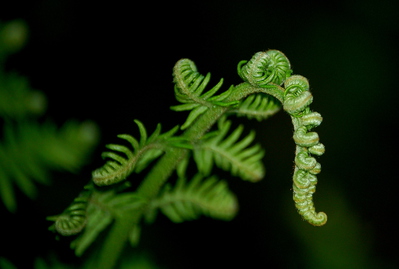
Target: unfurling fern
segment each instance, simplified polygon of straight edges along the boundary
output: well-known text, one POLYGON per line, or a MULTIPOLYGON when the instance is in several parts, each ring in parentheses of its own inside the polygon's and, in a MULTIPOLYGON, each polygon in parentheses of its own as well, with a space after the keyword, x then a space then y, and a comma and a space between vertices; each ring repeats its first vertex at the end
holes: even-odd
MULTIPOLYGON (((182 127, 182 133, 177 135, 178 127, 162 134, 160 124, 149 137, 143 124, 136 120, 140 134, 140 140, 126 134, 117 136, 130 143, 131 147, 115 144, 106 145, 111 151, 103 153, 102 157, 108 159, 105 165, 92 173, 93 186, 86 210, 85 227, 72 245, 79 256, 107 226, 111 226, 100 253, 98 265, 104 268, 112 268, 125 242, 129 240, 133 246, 137 244, 140 233, 141 222, 144 218, 149 222, 154 221, 159 210, 175 223, 195 219, 202 215, 225 220, 229 220, 235 216, 238 207, 236 197, 229 190, 225 181, 218 180, 213 174, 213 167, 216 166, 244 180, 255 182, 261 180, 265 173, 262 161, 264 152, 260 145, 254 144, 255 131, 243 136, 244 130, 242 124, 230 132, 231 122, 225 118, 230 115, 235 115, 262 120, 277 112, 281 107, 290 114, 294 127, 294 140, 296 144, 295 170, 293 178, 294 184, 294 202, 301 216, 311 224, 319 226, 324 224, 328 217, 322 212, 316 214, 312 199, 321 166, 313 156, 324 154, 324 146, 320 143, 317 133, 310 131, 321 123, 321 115, 310 110, 309 106, 313 99, 306 79, 297 75, 292 76, 291 66, 284 54, 276 50, 256 53, 250 61, 241 61, 238 66, 238 72, 244 82, 216 95, 222 86, 223 80, 209 90, 205 91, 210 79, 210 73, 205 76, 199 74, 192 60, 184 59, 178 61, 173 70, 175 97, 181 104, 170 107, 176 111, 189 111, 188 117, 182 127), (126 189, 119 191, 115 189, 131 182, 119 183, 135 172, 144 174, 143 179, 135 190, 126 189), (188 183, 187 169, 190 160, 195 162, 198 172, 188 183), (177 173, 176 186, 171 186, 168 180, 177 173), (217 130, 212 129, 217 124, 217 130)), ((73 211, 67 209, 66 216, 72 216, 73 211)))
POLYGON ((285 96, 284 108, 291 116, 294 127, 294 140, 296 144, 296 149, 295 168, 293 180, 293 187, 294 193, 293 197, 296 207, 305 220, 316 226, 324 225, 327 221, 327 215, 323 212, 316 213, 312 199, 312 196, 315 191, 315 187, 317 183, 317 179, 316 175, 321 171, 321 166, 312 155, 320 156, 325 152, 324 145, 320 143, 318 134, 314 132, 310 132, 311 129, 320 125, 322 121, 322 117, 319 113, 311 111, 309 107, 313 99, 309 89, 309 84, 306 78, 296 75, 286 80, 284 85, 286 89, 285 96))
POLYGON ((240 141, 239 139, 243 131, 243 126, 241 125, 229 135, 227 135, 231 125, 231 121, 228 121, 223 118, 218 122, 219 130, 215 133, 211 133, 194 145, 194 158, 197 164, 199 171, 205 175, 210 175, 214 163, 220 168, 224 170, 229 171, 235 176, 238 176, 245 180, 254 181, 252 182, 258 181, 264 177, 264 168, 262 162, 264 152, 259 145, 248 146, 253 142, 256 133, 252 132, 240 141))
POLYGON ((269 51, 256 53, 249 62, 244 61, 239 64, 238 69, 239 74, 242 78, 253 86, 257 87, 266 88, 270 87, 274 84, 280 84, 284 83, 284 88, 277 88, 268 92, 282 102, 284 110, 290 114, 294 127, 294 140, 297 146, 296 149, 295 168, 293 177, 294 187, 294 201, 300 215, 310 223, 316 226, 320 226, 325 224, 327 220, 327 215, 323 212, 316 213, 315 210, 312 197, 317 183, 317 179, 316 175, 321 171, 321 165, 310 155, 316 155, 321 156, 324 152, 324 146, 319 141, 318 133, 308 131, 321 124, 322 119, 319 113, 312 112, 309 107, 313 100, 313 97, 309 90, 309 84, 306 78, 298 75, 291 76, 292 71, 288 60, 280 51, 270 50, 269 51))
POLYGON ((181 129, 186 129, 193 121, 207 110, 213 106, 231 106, 237 104, 237 101, 225 102, 224 101, 231 93, 234 87, 231 87, 230 89, 219 95, 215 96, 215 94, 221 87, 223 83, 223 79, 221 79, 217 85, 203 94, 203 93, 210 79, 210 72, 205 77, 198 72, 194 62, 188 59, 182 59, 176 63, 173 74, 175 86, 175 96, 177 100, 183 104, 170 107, 173 111, 182 111, 191 110, 186 122, 182 125, 181 129))
MULTIPOLYGON (((256 87, 267 88, 273 88, 274 85, 281 85, 285 80, 288 77, 292 74, 291 66, 289 61, 287 57, 281 52, 277 50, 268 50, 268 51, 256 53, 251 59, 250 61, 242 61, 237 65, 238 73, 243 80, 256 87)), ((276 98, 281 101, 283 100, 283 95, 284 91, 282 88, 277 90, 269 93, 276 98)))
POLYGON ((87 218, 86 216, 86 212, 88 201, 91 192, 86 191, 79 196, 80 197, 75 198, 73 202, 62 214, 55 216, 47 217, 47 220, 55 222, 49 229, 58 233, 64 236, 68 236, 75 235, 79 233, 83 230, 86 225, 87 218))
POLYGON ((235 195, 228 189, 226 182, 220 180, 215 177, 204 179, 201 174, 197 174, 191 181, 187 182, 185 178, 179 178, 176 184, 173 188, 168 184, 161 192, 160 196, 152 201, 146 217, 148 222, 153 222, 157 208, 172 221, 178 223, 188 220, 196 219, 202 214, 216 219, 229 220, 233 218, 237 212, 238 206, 235 195))
POLYGON ((125 157, 113 152, 104 152, 102 155, 103 158, 109 158, 106 164, 92 173, 92 178, 95 184, 99 186, 115 184, 125 179, 134 171, 139 172, 145 168, 151 161, 159 157, 163 153, 165 144, 163 142, 172 136, 178 130, 177 126, 171 130, 161 135, 161 126, 159 123, 156 129, 151 136, 147 138, 147 132, 143 124, 139 121, 135 119, 135 123, 138 125, 140 133, 140 139, 139 141, 130 135, 124 134, 118 136, 119 138, 124 139, 130 143, 133 148, 133 151, 127 147, 116 144, 110 144, 106 146, 107 148, 125 155, 125 157))

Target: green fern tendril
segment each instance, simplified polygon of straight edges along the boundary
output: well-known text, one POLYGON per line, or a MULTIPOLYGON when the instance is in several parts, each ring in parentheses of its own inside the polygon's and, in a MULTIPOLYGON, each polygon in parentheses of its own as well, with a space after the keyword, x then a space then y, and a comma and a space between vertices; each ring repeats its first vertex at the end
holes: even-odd
POLYGON ((296 149, 295 168, 293 180, 293 189, 294 193, 293 197, 296 207, 305 220, 316 226, 324 225, 327 221, 327 215, 323 212, 316 213, 312 200, 312 196, 315 191, 317 180, 316 176, 321 170, 321 166, 312 155, 321 156, 325 151, 324 145, 319 142, 319 137, 317 133, 309 131, 322 123, 322 118, 319 113, 310 111, 309 106, 314 99, 309 91, 309 84, 307 79, 299 75, 295 75, 286 80, 284 85, 286 89, 285 96, 284 108, 291 116, 294 127, 294 140, 296 144, 296 149))
POLYGON ((292 71, 288 59, 281 52, 274 50, 269 50, 268 52, 257 52, 249 62, 241 61, 238 67, 238 72, 241 77, 255 87, 262 87, 267 88, 274 84, 280 85, 284 83, 284 92, 275 91, 274 96, 282 102, 284 110, 290 114, 294 127, 294 140, 296 144, 296 148, 295 167, 293 179, 293 189, 294 193, 293 198, 299 213, 304 219, 313 225, 318 226, 324 225, 327 221, 327 215, 323 212, 316 213, 313 202, 312 197, 316 187, 317 179, 316 175, 321 171, 321 166, 312 155, 321 156, 324 152, 324 145, 319 142, 319 135, 315 132, 310 132, 311 129, 321 124, 322 118, 320 114, 316 112, 312 112, 309 107, 313 100, 313 97, 309 90, 309 84, 307 79, 299 75, 295 75, 291 76, 292 71))
POLYGON ((56 216, 47 217, 47 220, 54 221, 54 224, 48 229, 58 232, 60 235, 67 236, 75 235, 79 233, 85 228, 87 220, 86 213, 90 192, 84 191, 79 197, 75 198, 71 205, 61 214, 56 216))

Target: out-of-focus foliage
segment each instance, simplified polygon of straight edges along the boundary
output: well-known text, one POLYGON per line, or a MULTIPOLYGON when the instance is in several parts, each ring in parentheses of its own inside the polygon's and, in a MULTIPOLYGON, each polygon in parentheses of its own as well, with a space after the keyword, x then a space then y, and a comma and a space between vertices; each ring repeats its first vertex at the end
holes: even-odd
POLYGON ((46 184, 50 183, 50 171, 54 169, 75 172, 85 163, 89 154, 98 140, 98 133, 96 125, 91 122, 79 123, 75 121, 69 121, 60 127, 48 120, 44 120, 44 124, 39 122, 43 121, 46 106, 46 99, 43 93, 31 88, 27 79, 14 73, 6 72, 3 65, 7 56, 18 51, 25 44, 28 30, 24 21, 16 20, 5 23, 0 23, 0 116, 2 120, 0 128, 2 132, 0 143, 0 197, 3 203, 9 211, 15 212, 17 207, 14 189, 16 187, 31 199, 37 197, 37 190, 34 181, 46 184))

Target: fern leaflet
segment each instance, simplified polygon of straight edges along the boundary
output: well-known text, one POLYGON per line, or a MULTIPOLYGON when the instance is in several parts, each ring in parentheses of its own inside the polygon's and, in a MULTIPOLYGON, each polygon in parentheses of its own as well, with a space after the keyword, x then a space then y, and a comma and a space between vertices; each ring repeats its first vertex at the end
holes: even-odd
POLYGON ((149 209, 146 216, 147 222, 153 222, 156 215, 156 209, 160 209, 171 221, 178 223, 188 220, 192 220, 196 219, 202 214, 214 218, 224 220, 229 220, 233 218, 237 212, 238 206, 235 195, 229 190, 226 181, 218 180, 215 176, 205 179, 198 173, 191 181, 187 183, 185 178, 179 178, 173 189, 170 185, 166 185, 158 198, 151 201, 149 209))
POLYGON ((276 98, 270 96, 263 93, 254 94, 249 96, 239 103, 238 107, 230 111, 235 113, 239 116, 245 116, 250 119, 254 118, 259 121, 264 120, 278 112, 281 107, 280 101, 279 103, 276 98))
POLYGON ((104 152, 101 157, 110 159, 102 167, 93 171, 92 176, 93 181, 99 186, 115 184, 125 179, 134 171, 138 173, 147 167, 149 163, 163 154, 166 143, 165 141, 172 136, 178 130, 178 126, 163 134, 161 134, 161 126, 159 123, 156 129, 149 138, 147 132, 143 124, 136 119, 135 122, 138 126, 140 134, 140 141, 130 135, 126 134, 118 135, 118 137, 129 142, 133 148, 133 151, 126 146, 115 144, 110 144, 106 146, 109 149, 123 154, 127 157, 124 157, 114 152, 104 152))
POLYGON ((223 118, 218 122, 219 130, 204 137, 204 138, 194 145, 194 158, 197 164, 199 171, 205 175, 210 175, 214 163, 223 170, 230 171, 232 175, 241 177, 242 179, 255 182, 263 178, 265 171, 261 160, 264 156, 264 152, 259 145, 255 145, 248 147, 253 141, 255 137, 255 133, 252 131, 245 137, 242 140, 238 141, 243 131, 243 126, 241 125, 228 136, 226 137, 231 125, 231 121, 228 121, 223 118))

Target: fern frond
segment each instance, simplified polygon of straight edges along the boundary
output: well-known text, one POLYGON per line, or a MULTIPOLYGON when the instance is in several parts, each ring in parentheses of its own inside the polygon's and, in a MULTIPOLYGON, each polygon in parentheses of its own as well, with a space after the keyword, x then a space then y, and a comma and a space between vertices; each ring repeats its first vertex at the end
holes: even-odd
POLYGON ((49 173, 50 169, 66 170, 71 172, 75 172, 83 165, 94 146, 97 141, 98 133, 95 125, 90 122, 82 123, 68 122, 59 129, 52 123, 46 123, 41 125, 31 122, 22 122, 16 126, 9 124, 4 125, 4 136, 3 141, 0 145, 0 196, 8 210, 12 211, 16 211, 16 203, 13 191, 14 183, 26 195, 31 198, 36 197, 36 189, 34 181, 44 184, 49 183, 49 173))
POLYGON ((210 72, 205 77, 198 72, 194 62, 188 59, 182 59, 176 63, 173 72, 175 87, 175 96, 177 100, 183 104, 170 107, 173 111, 184 111, 191 110, 186 122, 182 125, 181 129, 186 129, 194 120, 208 109, 215 105, 220 106, 233 106, 237 104, 237 102, 223 102, 230 94, 234 87, 230 87, 227 91, 219 95, 215 96, 215 94, 221 87, 223 83, 223 78, 212 88, 206 92, 203 93, 210 80, 210 72))
POLYGON ((153 222, 155 218, 157 208, 172 221, 178 223, 189 220, 198 219, 202 214, 216 219, 229 220, 233 218, 237 212, 238 206, 235 195, 229 190, 226 182, 213 177, 203 179, 203 175, 197 174, 191 181, 187 182, 185 178, 179 178, 174 188, 167 184, 159 197, 150 202, 149 208, 147 212, 146 218, 148 222, 153 222))
POLYGON ((220 168, 227 171, 230 171, 232 175, 241 177, 242 179, 256 182, 263 178, 265 172, 264 167, 261 161, 264 155, 264 152, 259 145, 248 146, 253 142, 255 136, 255 132, 251 132, 245 137, 242 140, 238 141, 243 131, 243 126, 241 125, 228 136, 227 136, 232 122, 224 119, 218 121, 219 130, 217 132, 204 137, 204 138, 194 145, 194 158, 197 164, 199 171, 205 175, 210 175, 214 163, 220 168))
MULTIPOLYGON (((91 198, 87 210, 87 223, 85 229, 71 244, 71 248, 75 249, 75 254, 80 257, 88 247, 94 242, 101 232, 111 224, 113 220, 125 214, 129 214, 143 204, 143 201, 134 193, 116 193, 114 189, 106 192, 94 192, 91 198)), ((136 225, 132 224, 132 229, 134 229, 136 225)))
MULTIPOLYGON (((78 235, 75 240, 71 242, 71 248, 74 249, 77 256, 81 256, 88 247, 95 241, 99 234, 107 228, 111 224, 114 219, 121 218, 126 214, 130 214, 135 210, 144 204, 144 199, 140 198, 136 193, 132 192, 120 193, 118 188, 106 191, 102 191, 95 189, 93 185, 88 185, 83 193, 61 214, 56 216, 49 217, 46 219, 55 222, 48 229, 65 236, 74 235, 78 235)), ((139 229, 132 222, 132 233, 137 237, 134 239, 138 240, 138 235, 139 229)), ((124 189, 130 185, 127 184, 120 186, 124 189)))
POLYGON ((237 116, 245 116, 249 119, 255 118, 256 120, 260 121, 264 120, 278 112, 280 110, 281 106, 280 102, 273 97, 262 93, 254 94, 249 96, 245 99, 239 103, 238 107, 230 111, 237 114, 237 116))
POLYGON ((178 126, 163 134, 161 134, 161 127, 160 123, 150 137, 148 137, 147 132, 143 124, 139 121, 135 120, 140 132, 140 141, 130 135, 126 134, 118 135, 118 138, 124 139, 131 144, 133 150, 123 145, 113 144, 105 145, 109 149, 114 151, 110 152, 104 152, 101 157, 110 159, 102 167, 93 171, 92 176, 93 181, 99 186, 114 184, 126 179, 133 171, 138 173, 144 169, 154 160, 163 154, 166 145, 165 141, 176 133, 178 126), (122 157, 120 154, 126 155, 122 157))

